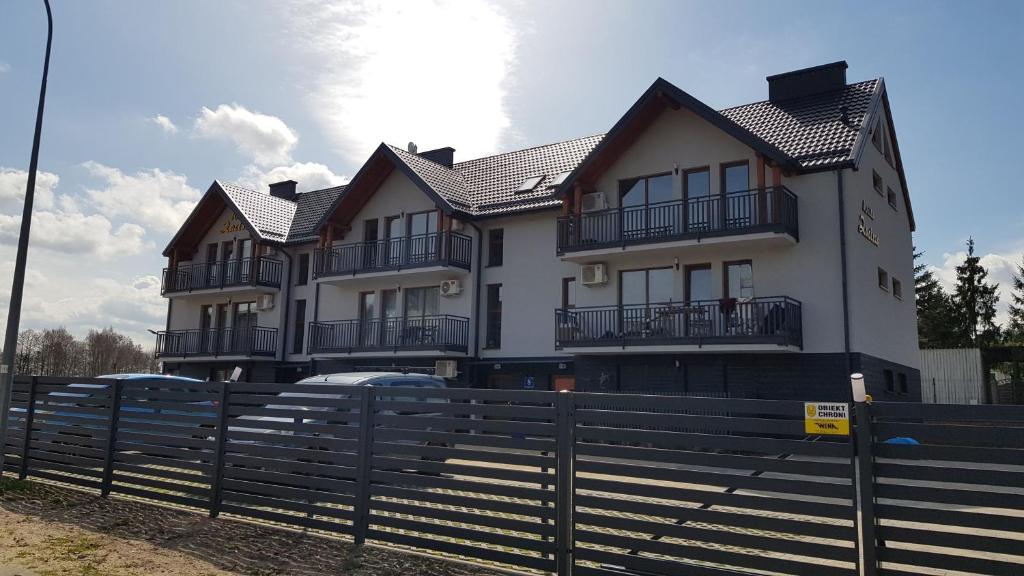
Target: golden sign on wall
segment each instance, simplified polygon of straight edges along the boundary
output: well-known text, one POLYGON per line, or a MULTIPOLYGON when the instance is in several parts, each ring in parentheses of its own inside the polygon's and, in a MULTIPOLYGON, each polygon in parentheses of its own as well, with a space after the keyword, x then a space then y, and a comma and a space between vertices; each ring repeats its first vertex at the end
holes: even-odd
POLYGON ((868 206, 866 202, 862 201, 857 230, 865 238, 875 246, 879 246, 880 242, 878 234, 873 231, 869 225, 869 219, 874 221, 874 216, 870 206, 868 206))
POLYGON ((221 234, 225 234, 242 231, 243 229, 243 225, 240 219, 239 220, 235 214, 230 213, 227 219, 219 231, 221 234))

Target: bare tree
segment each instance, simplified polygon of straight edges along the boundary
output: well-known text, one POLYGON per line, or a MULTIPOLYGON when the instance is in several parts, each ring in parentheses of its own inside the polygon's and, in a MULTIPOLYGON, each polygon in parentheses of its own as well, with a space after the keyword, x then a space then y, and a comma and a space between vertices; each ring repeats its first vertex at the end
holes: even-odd
POLYGON ((82 340, 78 340, 63 327, 55 329, 46 329, 41 331, 27 330, 19 332, 15 361, 15 373, 23 375, 66 376, 86 376, 90 377, 121 372, 156 373, 158 366, 152 350, 145 350, 126 336, 117 332, 111 327, 99 331, 93 330, 82 340))

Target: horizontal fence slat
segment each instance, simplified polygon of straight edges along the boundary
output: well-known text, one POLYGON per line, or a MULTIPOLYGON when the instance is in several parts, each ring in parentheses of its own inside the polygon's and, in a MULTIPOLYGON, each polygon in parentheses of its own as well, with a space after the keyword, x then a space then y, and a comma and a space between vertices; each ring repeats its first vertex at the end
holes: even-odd
MULTIPOLYGON (((989 552, 1012 555, 1024 555, 1024 534, 1019 534, 1012 538, 1004 538, 984 535, 970 534, 955 532, 945 532, 929 529, 919 529, 896 526, 880 525, 877 529, 878 537, 888 542, 901 542, 947 548, 989 552)), ((1024 563, 1020 568, 1024 573, 1024 563)), ((952 549, 950 554, 957 554, 952 549)))
POLYGON ((223 486, 225 493, 244 493, 262 496, 268 496, 281 499, 301 500, 308 503, 333 504, 351 507, 354 503, 354 495, 341 492, 332 492, 321 490, 314 490, 255 482, 230 478, 225 478, 223 486))
POLYGON ((995 447, 1010 446, 1019 447, 1024 446, 1024 427, 1014 428, 1002 426, 984 426, 961 424, 938 424, 878 422, 872 424, 872 430, 877 438, 897 437, 910 437, 921 443, 969 446, 988 446, 995 447))
POLYGON ((529 503, 507 499, 499 499, 489 498, 484 494, 475 494, 444 492, 433 492, 398 486, 376 485, 372 487, 374 497, 389 498, 453 506, 488 512, 534 518, 546 521, 554 519, 555 513, 554 508, 535 503, 529 503))
POLYGON ((354 482, 329 478, 253 469, 242 468, 230 466, 224 469, 225 479, 237 479, 255 482, 260 482, 291 487, 322 490, 335 493, 354 494, 355 488, 354 482))
POLYGON ((425 472, 463 477, 472 477, 487 480, 552 485, 556 482, 553 469, 548 473, 518 470, 501 467, 467 465, 417 459, 372 456, 372 464, 374 469, 383 470, 398 470, 409 471, 414 473, 425 472))
POLYGON ((888 462, 876 462, 874 468, 876 477, 928 481, 1024 488, 1024 466, 1018 471, 1011 471, 977 468, 967 468, 962 465, 954 466, 928 466, 923 463, 888 462))
POLYGON ((554 438, 540 438, 521 436, 514 437, 489 434, 474 434, 455 432, 442 432, 434 430, 411 430, 379 428, 373 431, 374 441, 381 440, 429 442, 450 445, 467 445, 544 452, 553 452, 556 447, 554 438))
POLYGON ((873 417, 904 420, 983 421, 1024 422, 1024 406, 1012 405, 978 405, 956 404, 938 404, 907 402, 874 402, 871 409, 873 417))
POLYGON ((918 445, 876 443, 872 445, 872 450, 877 457, 910 460, 940 460, 958 462, 971 462, 997 464, 1020 465, 1024 460, 1024 449, 1005 447, 1001 448, 985 447, 918 445))
POLYGON ((370 519, 370 525, 379 528, 384 527, 398 529, 409 532, 416 532, 433 537, 445 537, 465 541, 473 541, 526 551, 549 554, 554 552, 554 544, 551 540, 546 541, 539 538, 530 538, 506 533, 485 531, 477 528, 469 528, 425 521, 420 519, 397 517, 379 514, 371 508, 370 519))
POLYGON ((1019 563, 1002 561, 989 558, 979 558, 955 554, 951 549, 950 553, 884 547, 877 548, 879 561, 888 562, 952 571, 956 571, 993 576, 1020 576, 1022 567, 1019 563))
POLYGON ((491 514, 485 514, 470 512, 464 510, 450 509, 433 506, 425 506, 420 503, 398 502, 379 499, 374 499, 371 506, 374 511, 445 521, 536 535, 554 537, 555 529, 553 524, 539 522, 535 519, 523 520, 508 518, 491 514))
POLYGON ((877 498, 911 501, 937 503, 1024 510, 1024 494, 1018 493, 995 492, 976 490, 954 489, 914 486, 875 482, 875 494, 877 498))
POLYGON ((642 411, 649 408, 658 411, 719 411, 724 410, 736 414, 750 414, 784 416, 795 418, 803 418, 804 403, 796 401, 772 400, 706 398, 695 396, 685 396, 595 393, 575 392, 572 397, 575 408, 608 406, 624 410, 642 411))
POLYGON ((585 410, 577 409, 574 415, 578 426, 597 426, 620 425, 640 429, 648 428, 669 427, 680 429, 697 429, 705 431, 721 433, 746 433, 802 436, 806 434, 803 420, 788 420, 746 417, 651 413, 638 413, 611 411, 585 410))
POLYGON ((370 470, 371 481, 412 487, 445 489, 499 497, 517 498, 526 500, 549 501, 554 501, 554 489, 546 490, 539 488, 531 488, 494 483, 460 480, 443 477, 370 470))
POLYGON ((876 503, 876 516, 881 519, 934 524, 938 525, 997 530, 1012 532, 1024 532, 1024 516, 1015 516, 940 508, 931 505, 927 507, 909 506, 885 503, 876 503))
POLYGON ((536 570, 552 572, 554 567, 554 561, 538 556, 531 556, 486 548, 469 544, 453 542, 376 529, 371 526, 367 531, 367 539, 442 553, 468 557, 536 570))
POLYGON ((352 517, 352 511, 344 508, 325 506, 311 503, 277 498, 270 495, 262 495, 239 492, 226 492, 223 496, 225 500, 237 505, 242 504, 256 506, 284 511, 297 512, 312 516, 342 520, 351 521, 352 517))
POLYGON ((493 450, 476 450, 469 448, 444 446, 428 444, 415 444, 392 442, 382 442, 374 441, 373 446, 373 454, 378 455, 387 455, 394 454, 413 455, 428 458, 465 460, 482 463, 505 464, 541 468, 554 468, 556 464, 555 456, 551 454, 546 455, 529 453, 507 452, 501 452, 493 450))
POLYGON ((763 453, 775 455, 782 454, 794 454, 837 458, 848 457, 852 454, 850 442, 812 442, 801 440, 722 435, 682 432, 632 430, 619 428, 578 426, 573 430, 579 442, 594 441, 651 444, 663 448, 699 448, 763 453))

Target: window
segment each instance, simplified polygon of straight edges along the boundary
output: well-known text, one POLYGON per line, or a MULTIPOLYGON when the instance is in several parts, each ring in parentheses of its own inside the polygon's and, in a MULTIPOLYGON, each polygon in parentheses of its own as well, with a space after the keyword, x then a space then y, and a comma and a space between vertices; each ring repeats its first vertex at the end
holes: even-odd
POLYGON ((895 192, 891 188, 887 187, 887 192, 886 194, 888 203, 893 209, 897 209, 897 197, 895 192))
POLYGON ((899 373, 898 376, 898 393, 901 395, 909 395, 909 389, 907 377, 906 373, 899 373))
POLYGON ((437 211, 432 210, 425 212, 415 213, 408 215, 408 247, 409 263, 418 263, 427 261, 430 257, 436 254, 439 247, 437 238, 438 224, 437 211))
POLYGON ((300 299, 295 302, 296 306, 293 322, 293 345, 292 350, 294 354, 301 354, 303 351, 305 331, 306 299, 300 299))
POLYGON ((490 348, 500 348, 501 344, 502 299, 502 284, 492 284, 487 286, 487 306, 485 347, 490 348))
POLYGON ((887 272, 881 268, 877 268, 878 278, 878 284, 881 289, 887 291, 889 290, 889 277, 887 272))
POLYGON ((873 184, 874 188, 880 195, 884 194, 883 190, 884 186, 882 178, 877 172, 873 170, 872 172, 873 184))
POLYGON ((488 267, 501 266, 503 263, 503 229, 491 229, 488 233, 488 267))
POLYGON ((568 309, 575 308, 576 302, 576 277, 568 277, 562 279, 561 299, 562 309, 568 309))
POLYGON ((515 192, 519 193, 529 192, 535 189, 540 182, 544 179, 545 175, 540 175, 538 176, 532 176, 523 181, 523 182, 515 192))
POLYGON ((556 187, 562 184, 569 175, 571 171, 564 171, 555 176, 555 177, 549 185, 551 187, 556 187))
POLYGON ((672 223, 670 214, 664 210, 653 209, 649 206, 674 199, 673 183, 671 174, 666 173, 652 176, 627 179, 619 181, 620 197, 620 205, 623 209, 622 218, 622 227, 624 235, 628 238, 632 237, 643 236, 645 231, 666 229, 671 230, 672 223))
POLYGON ((725 262, 724 290, 723 291, 726 297, 742 300, 748 300, 754 297, 754 290, 752 274, 752 263, 749 261, 725 262))
POLYGON ((620 301, 623 306, 657 304, 670 302, 672 298, 673 288, 672 268, 657 268, 652 269, 625 271, 620 272, 620 301))
POLYGON ((895 392, 894 374, 891 370, 885 369, 883 372, 883 378, 885 391, 890 394, 895 392))
POLYGON ((750 189, 749 180, 749 161, 743 161, 735 163, 725 164, 721 165, 722 191, 725 194, 744 191, 750 189))
POLYGON ((882 152, 883 148, 882 124, 880 119, 876 124, 872 132, 871 141, 872 143, 879 152, 882 152))
POLYGON ((439 314, 439 307, 440 295, 438 286, 432 286, 428 287, 410 288, 405 291, 405 317, 408 319, 420 319, 430 316, 435 316, 439 314))
POLYGON ((310 259, 308 253, 299 254, 298 264, 298 268, 295 285, 307 285, 309 274, 309 267, 310 259))
POLYGON ((710 170, 706 167, 685 170, 683 178, 684 194, 687 217, 686 222, 688 229, 692 231, 709 229, 713 223, 718 221, 716 211, 718 204, 709 201, 710 193, 710 170))
POLYGON ((902 284, 900 280, 894 277, 892 280, 892 292, 895 297, 902 300, 903 299, 902 288, 902 284))
POLYGON ((685 270, 686 282, 685 292, 686 290, 685 301, 690 302, 708 301, 712 299, 712 279, 711 264, 688 265, 685 270))

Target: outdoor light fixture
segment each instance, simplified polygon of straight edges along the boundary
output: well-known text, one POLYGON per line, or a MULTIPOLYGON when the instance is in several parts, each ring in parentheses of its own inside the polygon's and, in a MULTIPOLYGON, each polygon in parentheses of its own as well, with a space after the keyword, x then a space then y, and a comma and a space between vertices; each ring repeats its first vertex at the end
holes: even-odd
POLYGON ((854 402, 860 403, 866 401, 867 396, 865 387, 864 376, 860 373, 855 373, 850 375, 851 388, 854 402))

